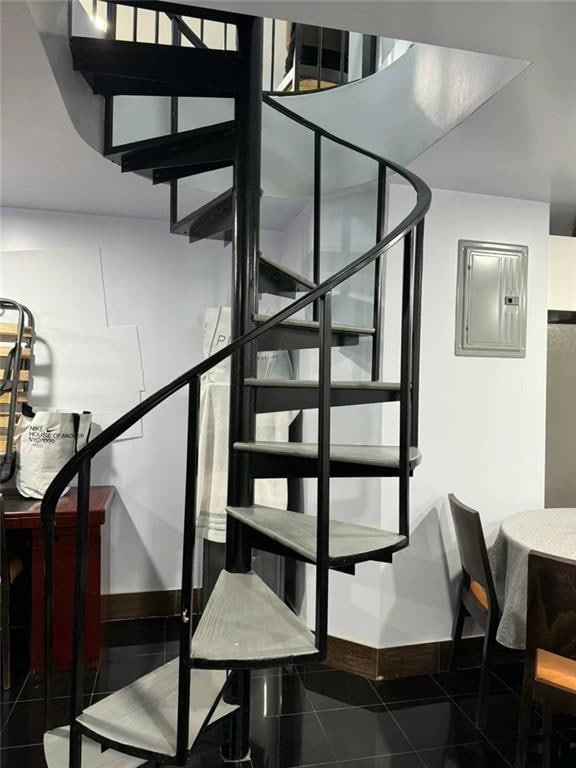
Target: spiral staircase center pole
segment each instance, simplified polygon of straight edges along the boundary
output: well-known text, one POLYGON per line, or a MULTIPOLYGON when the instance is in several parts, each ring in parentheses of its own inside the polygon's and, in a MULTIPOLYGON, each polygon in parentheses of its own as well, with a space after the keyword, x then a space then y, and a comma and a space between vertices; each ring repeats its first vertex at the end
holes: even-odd
MULTIPOLYGON (((232 340, 236 339, 252 329, 258 299, 257 264, 259 250, 261 178, 262 86, 263 20, 256 18, 247 18, 245 23, 237 25, 240 57, 239 87, 235 102, 236 138, 234 173, 234 220, 232 298, 232 340)), ((254 484, 247 467, 247 460, 231 449, 235 441, 255 439, 256 412, 253 393, 244 383, 247 378, 256 375, 257 367, 256 346, 250 343, 231 358, 228 504, 253 504, 254 484)), ((249 759, 250 677, 250 669, 233 671, 235 678, 231 686, 231 698, 240 707, 231 724, 230 742, 224 752, 225 760, 237 762, 249 759)), ((252 565, 252 549, 243 536, 238 521, 227 517, 226 569, 236 573, 250 572, 252 565)))

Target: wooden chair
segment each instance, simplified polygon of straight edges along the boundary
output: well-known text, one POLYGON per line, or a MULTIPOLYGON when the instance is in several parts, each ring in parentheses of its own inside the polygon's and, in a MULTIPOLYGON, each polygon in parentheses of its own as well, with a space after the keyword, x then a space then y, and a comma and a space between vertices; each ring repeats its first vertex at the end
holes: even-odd
POLYGON ((552 711, 576 716, 576 561, 530 552, 528 566, 528 588, 526 653, 515 767, 525 768, 532 705, 535 700, 543 707, 545 743, 543 768, 549 768, 551 764, 551 735, 552 711))
POLYGON ((2 686, 4 690, 8 690, 11 686, 10 619, 10 586, 20 574, 23 568, 22 562, 19 558, 12 556, 7 552, 4 518, 4 502, 0 494, 0 634, 1 652, 2 686))
POLYGON ((484 728, 486 723, 487 705, 491 672, 493 667, 496 642, 496 631, 500 617, 500 613, 483 531, 479 513, 461 503, 454 495, 450 493, 449 500, 456 532, 457 541, 462 567, 462 574, 459 588, 458 607, 454 627, 452 648, 449 665, 451 672, 455 669, 458 652, 462 636, 465 618, 470 615, 485 632, 481 675, 476 724, 477 728, 484 728))

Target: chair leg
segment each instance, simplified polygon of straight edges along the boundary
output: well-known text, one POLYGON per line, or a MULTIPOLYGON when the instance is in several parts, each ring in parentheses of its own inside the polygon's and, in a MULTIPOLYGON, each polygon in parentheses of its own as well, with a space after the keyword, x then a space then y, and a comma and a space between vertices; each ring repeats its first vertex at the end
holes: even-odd
POLYGON ((7 589, 3 588, 0 597, 1 602, 0 609, 0 633, 2 648, 1 656, 2 678, 2 684, 3 690, 9 690, 11 687, 11 662, 10 641, 9 598, 7 589))
POLYGON ((525 768, 526 762, 532 706, 532 679, 525 676, 521 696, 516 753, 514 768, 525 768))
POLYGON ((486 724, 488 697, 490 686, 490 679, 494 660, 496 627, 494 624, 489 624, 487 629, 483 646, 483 653, 481 675, 476 724, 477 729, 484 729, 486 724))
POLYGON ((459 648, 461 643, 465 619, 467 615, 467 611, 462 600, 463 581, 462 579, 458 594, 458 608, 454 624, 452 645, 448 667, 448 671, 453 672, 456 668, 456 664, 459 648))
POLYGON ((552 711, 549 706, 544 706, 543 711, 543 768, 551 768, 552 764, 552 748, 553 730, 552 711))

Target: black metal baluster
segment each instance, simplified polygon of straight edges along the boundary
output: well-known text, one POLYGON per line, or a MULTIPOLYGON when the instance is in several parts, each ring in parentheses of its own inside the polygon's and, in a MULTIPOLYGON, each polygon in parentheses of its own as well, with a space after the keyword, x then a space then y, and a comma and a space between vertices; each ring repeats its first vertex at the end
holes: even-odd
MULTIPOLYGON (((314 133, 314 188, 313 193, 314 197, 313 202, 313 280, 316 285, 320 284, 321 266, 320 262, 321 258, 321 203, 322 185, 321 181, 322 165, 322 138, 320 133, 314 133)), ((314 302, 313 309, 313 319, 318 321, 318 302, 314 302)))
POLYGON ((273 91, 274 89, 275 65, 275 38, 276 30, 275 28, 276 20, 272 18, 272 29, 271 36, 272 34, 271 43, 271 62, 270 85, 270 90, 273 91))
POLYGON ((83 711, 83 697, 85 638, 85 611, 88 551, 90 481, 91 459, 87 457, 81 463, 78 477, 77 500, 75 568, 74 595, 74 613, 72 655, 72 680, 70 718, 70 768, 80 768, 81 764, 82 735, 77 726, 76 719, 83 711))
MULTIPOLYGON (((114 96, 105 96, 104 101, 104 154, 112 153, 113 144, 113 124, 114 120, 113 116, 114 100, 114 96)), ((116 3, 108 2, 106 12, 106 39, 116 40, 117 18, 117 7, 116 3)))
POLYGON ((181 590, 180 622, 179 665, 177 736, 177 745, 176 758, 178 763, 184 764, 189 746, 189 719, 191 676, 190 659, 190 647, 192 632, 194 549, 196 534, 196 509, 198 462, 198 419, 200 399, 200 379, 196 378, 189 383, 185 494, 181 590))
POLYGON ((228 50, 228 24, 224 23, 224 50, 228 50))
MULTIPOLYGON (((178 180, 174 179, 170 181, 170 220, 172 226, 178 221, 178 180)), ((178 125, 179 120, 178 109, 178 96, 170 96, 170 130, 171 134, 178 133, 179 126, 178 125)), ((179 45, 181 41, 181 34, 176 21, 172 19, 171 26, 171 45, 179 45)))
POLYGON ((318 33, 317 63, 317 88, 320 89, 321 87, 322 78, 323 40, 323 27, 320 27, 318 33))
POLYGON ((296 92, 299 90, 300 82, 300 62, 302 50, 302 26, 299 24, 293 23, 294 27, 294 64, 293 68, 294 70, 293 91, 296 92))
POLYGON ((418 447, 419 439, 419 392, 420 370, 421 326, 421 314, 423 266, 424 218, 416 225, 416 234, 414 264, 413 309, 412 373, 412 380, 411 399, 412 403, 411 426, 411 443, 413 447, 418 447))
POLYGON ((377 37, 372 35, 363 35, 362 48, 362 77, 366 77, 375 73, 377 66, 377 37))
POLYGON ((413 294, 413 254, 414 234, 413 230, 409 230, 404 237, 402 289, 401 363, 400 403, 399 492, 399 534, 409 536, 409 492, 411 432, 411 378, 412 356, 413 294))
POLYGON ((326 657, 327 647, 328 603, 329 593, 329 530, 330 508, 330 415, 331 393, 331 294, 327 293, 319 301, 320 340, 319 345, 319 403, 318 426, 318 471, 317 504, 316 611, 316 645, 321 655, 326 657))
POLYGON ((44 619, 44 661, 45 677, 44 708, 45 732, 51 729, 50 713, 52 700, 52 657, 54 594, 54 517, 55 511, 51 508, 48 513, 42 513, 42 522, 44 530, 45 572, 44 619))
MULTIPOLYGON (((374 333, 372 341, 372 381, 378 381, 381 377, 383 310, 382 302, 384 271, 384 262, 385 256, 381 255, 375 260, 374 273, 373 314, 373 321, 374 333)), ((380 163, 378 172, 377 195, 376 244, 384 238, 385 224, 386 189, 386 164, 380 163)))
POLYGON ((347 44, 347 39, 348 33, 341 31, 340 36, 340 54, 339 81, 338 81, 340 85, 345 82, 344 77, 344 71, 346 54, 347 44))
POLYGON ((155 27, 154 38, 155 44, 159 44, 160 26, 160 15, 159 11, 155 11, 155 27))
POLYGON ((201 19, 200 22, 200 38, 203 43, 204 41, 204 23, 205 25, 204 19, 201 19))
MULTIPOLYGON (((107 3, 106 18, 106 37, 115 41, 116 37, 117 17, 117 4, 110 2, 107 3)), ((112 98, 111 96, 106 98, 112 98)))
POLYGON ((92 15, 93 19, 96 18, 97 14, 98 0, 92 0, 92 15))
POLYGON ((137 41, 138 31, 138 8, 134 6, 133 15, 133 27, 132 31, 133 37, 133 41, 135 42, 137 41))

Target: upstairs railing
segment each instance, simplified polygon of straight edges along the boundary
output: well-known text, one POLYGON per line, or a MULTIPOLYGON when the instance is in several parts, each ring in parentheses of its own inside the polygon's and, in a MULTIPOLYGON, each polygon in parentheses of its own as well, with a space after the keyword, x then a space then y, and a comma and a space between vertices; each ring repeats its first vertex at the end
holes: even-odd
MULTIPOLYGON (((367 34, 349 32, 277 19, 264 19, 263 38, 264 45, 262 85, 263 89, 271 92, 300 92, 333 87, 373 74, 406 49, 407 43, 367 34)), ((238 50, 237 25, 229 20, 231 15, 216 11, 207 14, 207 10, 170 2, 155 3, 144 0, 72 0, 78 16, 83 15, 92 24, 94 36, 104 36, 118 40, 234 51, 238 50)), ((86 35, 86 23, 82 31, 86 35)))
MULTIPOLYGON (((320 257, 319 197, 321 193, 322 151, 326 142, 332 142, 378 164, 378 204, 376 243, 370 249, 304 295, 212 356, 193 367, 136 406, 86 444, 61 470, 46 491, 41 507, 45 535, 46 579, 45 608, 46 674, 46 713, 48 721, 51 692, 51 654, 54 587, 54 535, 56 506, 65 489, 77 478, 78 490, 75 574, 71 720, 73 724, 82 710, 85 611, 84 606, 87 572, 88 524, 90 478, 93 459, 135 424, 173 395, 185 389, 187 393, 187 431, 180 613, 180 668, 178 688, 177 759, 182 763, 187 752, 190 692, 190 654, 198 464, 200 383, 202 375, 229 357, 241 354, 243 349, 299 312, 309 307, 314 308, 319 327, 317 548, 316 608, 315 635, 319 658, 326 654, 328 614, 330 439, 332 296, 335 289, 374 263, 381 286, 379 266, 384 253, 403 240, 400 416, 399 439, 399 532, 407 537, 409 533, 408 504, 408 483, 411 471, 410 448, 418 446, 418 408, 420 309, 422 281, 424 218, 430 205, 431 195, 429 188, 418 176, 395 163, 343 140, 297 115, 268 96, 264 96, 265 104, 310 132, 314 142, 314 255, 320 257), (383 211, 386 175, 394 172, 407 181, 416 194, 416 203, 408 215, 386 234, 383 211)), ((82 725, 81 731, 105 746, 114 746, 82 725)), ((374 321, 380 323, 381 296, 375 296, 374 321)), ((379 350, 374 348, 373 377, 380 373, 379 350)), ((74 749, 80 749, 77 729, 73 729, 74 749)), ((319 277, 319 266, 316 260, 314 269, 319 277)), ((146 5, 145 0, 138 0, 139 7, 146 5)), ((149 755, 151 761, 159 756, 149 755)))

